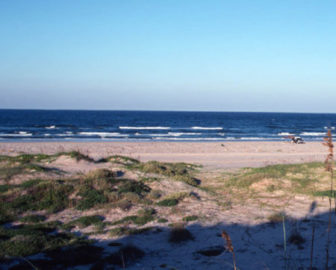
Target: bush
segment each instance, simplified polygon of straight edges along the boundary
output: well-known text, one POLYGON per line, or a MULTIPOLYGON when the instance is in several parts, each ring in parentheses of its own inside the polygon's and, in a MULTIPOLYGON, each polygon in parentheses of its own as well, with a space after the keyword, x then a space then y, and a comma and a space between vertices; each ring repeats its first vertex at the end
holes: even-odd
POLYGON ((130 192, 135 193, 139 195, 143 195, 147 194, 151 190, 148 186, 141 182, 137 182, 133 180, 123 180, 119 186, 118 189, 119 193, 128 193, 130 192))
POLYGON ((25 216, 20 219, 21 222, 30 223, 38 223, 46 220, 46 217, 42 215, 28 215, 30 216, 25 216))
POLYGON ((156 204, 159 206, 163 206, 168 207, 175 206, 180 202, 176 199, 165 199, 160 201, 156 204))
POLYGON ((183 221, 187 222, 194 221, 198 219, 198 216, 194 215, 190 215, 192 216, 187 216, 183 218, 183 221))
POLYGON ((83 216, 71 222, 73 224, 77 225, 82 228, 87 227, 91 225, 97 225, 101 224, 104 219, 102 216, 96 215, 92 215, 90 216, 83 216))
POLYGON ((55 184, 49 182, 30 187, 27 194, 19 196, 10 202, 5 205, 12 210, 17 213, 21 213, 30 210, 34 211, 37 210, 47 210, 50 212, 56 212, 60 211, 64 209, 68 206, 69 202, 68 196, 72 193, 74 189, 73 186, 64 184, 55 184))
POLYGON ((164 223, 168 222, 168 220, 164 218, 160 218, 156 221, 159 223, 164 223))
POLYGON ((106 179, 113 178, 117 176, 113 171, 106 169, 97 169, 92 171, 91 171, 85 176, 89 179, 106 179))
POLYGON ((91 208, 98 204, 101 204, 109 202, 108 201, 106 196, 104 196, 103 192, 99 191, 98 191, 87 186, 86 186, 82 188, 78 195, 82 196, 76 207, 79 210, 86 210, 91 208))

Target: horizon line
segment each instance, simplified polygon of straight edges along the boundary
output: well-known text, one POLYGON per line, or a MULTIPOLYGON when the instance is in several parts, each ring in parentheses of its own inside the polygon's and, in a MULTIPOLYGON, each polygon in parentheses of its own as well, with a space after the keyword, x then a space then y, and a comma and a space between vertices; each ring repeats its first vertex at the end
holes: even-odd
POLYGON ((0 108, 1 111, 7 110, 34 111, 96 111, 127 112, 190 112, 211 113, 209 112, 216 113, 273 113, 294 114, 336 114, 336 112, 309 112, 281 111, 232 111, 204 110, 159 110, 151 109, 153 110, 137 109, 56 109, 34 108, 0 108))

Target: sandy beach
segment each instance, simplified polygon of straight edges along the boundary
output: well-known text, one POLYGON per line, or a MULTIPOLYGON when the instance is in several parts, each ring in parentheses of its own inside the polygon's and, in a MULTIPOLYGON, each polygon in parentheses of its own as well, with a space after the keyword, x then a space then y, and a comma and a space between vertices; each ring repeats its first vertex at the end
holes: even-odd
POLYGON ((14 155, 20 153, 40 153, 53 154, 59 152, 75 150, 91 156, 96 159, 112 155, 125 155, 145 161, 153 160, 169 162, 184 162, 198 164, 212 168, 229 168, 258 167, 275 164, 295 163, 299 163, 315 161, 323 161, 328 150, 323 146, 321 142, 308 142, 304 144, 293 144, 289 142, 14 142, 0 144, 0 155, 14 155))
POLYGON ((119 254, 139 254, 126 259, 127 269, 224 269, 232 269, 232 256, 227 250, 220 233, 224 231, 229 234, 234 244, 239 269, 284 269, 284 264, 292 265, 290 269, 306 269, 310 259, 310 249, 305 243, 311 242, 311 231, 314 226, 316 238, 314 256, 314 265, 320 265, 321 258, 325 256, 324 249, 318 247, 325 245, 329 206, 327 196, 330 185, 330 178, 322 163, 305 163, 313 161, 324 161, 328 150, 319 142, 309 142, 305 144, 293 144, 289 142, 220 142, 212 143, 190 142, 14 142, 0 144, 2 159, 0 163, 0 198, 4 202, 0 215, 0 222, 16 225, 15 231, 20 237, 12 237, 13 229, 2 231, 4 241, 0 247, 0 265, 9 270, 13 266, 27 267, 24 262, 6 258, 7 254, 18 256, 25 255, 35 265, 43 269, 52 269, 51 266, 60 265, 65 269, 74 269, 72 256, 69 261, 63 259, 67 253, 61 249, 67 242, 52 242, 57 252, 48 253, 51 241, 43 231, 47 229, 59 232, 52 236, 60 241, 66 232, 69 236, 68 241, 78 241, 78 246, 68 254, 77 254, 76 265, 81 265, 83 269, 95 269, 99 266, 104 270, 113 264, 114 269, 124 269, 119 254), (284 257, 283 238, 284 221, 288 233, 287 246, 288 256, 284 257), (196 168, 190 164, 146 162, 151 160, 169 162, 184 162, 204 165, 196 168), (78 234, 95 242, 91 246, 81 243, 78 234), (303 163, 290 166, 263 167, 268 164, 303 163), (43 239, 32 228, 32 222, 42 230, 43 239), (39 245, 32 250, 30 239, 35 239, 39 245), (49 259, 41 260, 39 256, 44 252, 49 259), (22 238, 28 227, 30 238, 22 238), (92 251, 96 252, 89 259, 85 259, 92 251), (116 155, 132 157, 141 161, 121 157, 116 155), (37 154, 23 157, 22 153, 37 154), (21 249, 14 249, 15 244, 21 249))

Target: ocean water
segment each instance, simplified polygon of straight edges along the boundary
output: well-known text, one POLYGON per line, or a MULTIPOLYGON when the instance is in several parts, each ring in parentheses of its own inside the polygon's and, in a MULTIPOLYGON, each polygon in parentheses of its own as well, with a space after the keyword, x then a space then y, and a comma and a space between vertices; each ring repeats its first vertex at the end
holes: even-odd
POLYGON ((328 127, 333 129, 336 125, 336 114, 267 113, 227 112, 175 112, 141 111, 103 111, 47 110, 0 110, 0 141, 106 141, 280 141, 285 140, 284 136, 291 134, 301 136, 307 141, 321 141, 328 127))

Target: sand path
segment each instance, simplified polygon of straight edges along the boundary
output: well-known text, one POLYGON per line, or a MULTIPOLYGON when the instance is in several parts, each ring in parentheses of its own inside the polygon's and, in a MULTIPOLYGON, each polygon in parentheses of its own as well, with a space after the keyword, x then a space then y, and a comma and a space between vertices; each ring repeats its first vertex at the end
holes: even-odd
POLYGON ((28 153, 45 153, 50 154, 65 151, 77 150, 96 158, 98 158, 116 154, 130 156, 145 161, 152 160, 172 162, 184 162, 200 164, 207 167, 214 168, 227 168, 258 167, 272 164, 295 163, 318 161, 323 161, 328 150, 319 142, 309 142, 305 144, 298 145, 287 142, 185 142, 16 142, 14 143, 0 143, 0 154, 6 155, 7 154, 13 155, 21 152, 28 153))

